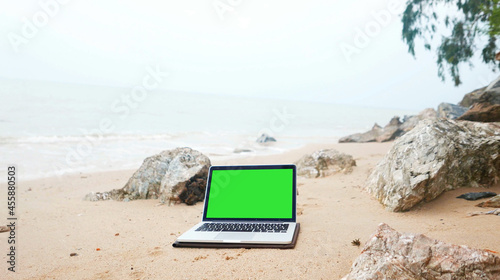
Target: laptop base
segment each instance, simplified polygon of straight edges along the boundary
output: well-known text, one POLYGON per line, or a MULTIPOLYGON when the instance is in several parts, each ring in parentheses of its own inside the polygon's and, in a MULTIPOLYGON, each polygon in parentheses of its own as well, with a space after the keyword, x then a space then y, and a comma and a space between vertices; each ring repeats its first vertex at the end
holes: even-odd
POLYGON ((265 248, 288 249, 292 249, 295 247, 300 229, 300 223, 296 223, 296 226, 292 241, 291 243, 287 244, 262 244, 240 243, 218 243, 196 242, 181 242, 175 241, 172 245, 173 247, 178 248, 184 247, 187 248, 249 248, 247 249, 254 248, 265 248))

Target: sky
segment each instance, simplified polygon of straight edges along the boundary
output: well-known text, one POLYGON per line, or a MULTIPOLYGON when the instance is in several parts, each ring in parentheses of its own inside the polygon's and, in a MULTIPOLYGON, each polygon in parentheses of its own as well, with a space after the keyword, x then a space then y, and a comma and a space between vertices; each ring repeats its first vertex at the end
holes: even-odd
POLYGON ((436 108, 440 102, 458 103, 465 94, 490 82, 498 75, 475 60, 473 69, 462 67, 463 86, 456 88, 449 77, 444 84, 437 76, 436 55, 418 46, 416 59, 411 56, 402 40, 400 15, 405 1, 389 0, 318 1, 211 0, 156 1, 112 0, 58 0, 18 1, 0 0, 0 78, 125 87, 140 85, 152 70, 162 77, 158 81, 158 89, 179 92, 300 100, 325 103, 348 104, 414 110, 418 111, 430 107, 436 108))

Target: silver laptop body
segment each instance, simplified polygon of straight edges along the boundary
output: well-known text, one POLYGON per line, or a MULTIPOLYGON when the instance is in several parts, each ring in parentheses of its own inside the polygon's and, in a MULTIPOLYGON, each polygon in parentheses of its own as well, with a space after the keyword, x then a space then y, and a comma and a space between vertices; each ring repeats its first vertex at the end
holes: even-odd
POLYGON ((202 221, 177 238, 177 242, 214 243, 280 244, 291 244, 296 226, 296 165, 241 165, 239 166, 212 166, 209 170, 206 189, 202 221))

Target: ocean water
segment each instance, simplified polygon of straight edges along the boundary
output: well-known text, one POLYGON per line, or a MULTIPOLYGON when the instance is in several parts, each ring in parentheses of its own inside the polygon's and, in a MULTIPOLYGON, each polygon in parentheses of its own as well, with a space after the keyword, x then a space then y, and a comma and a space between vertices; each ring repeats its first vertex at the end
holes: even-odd
POLYGON ((211 158, 234 159, 244 156, 280 153, 313 142, 337 142, 340 137, 357 132, 363 132, 371 128, 375 122, 385 126, 394 115, 402 116, 417 113, 392 109, 373 108, 323 103, 320 99, 316 102, 308 102, 177 92, 153 91, 134 95, 132 88, 125 88, 26 81, 0 80, 0 95, 3 107, 0 117, 0 166, 15 164, 24 180, 75 173, 138 168, 144 159, 163 150, 186 146, 199 150, 211 158), (268 145, 262 145, 254 142, 264 132, 276 138, 278 142, 268 145), (252 152, 234 153, 238 149, 250 150, 252 152))

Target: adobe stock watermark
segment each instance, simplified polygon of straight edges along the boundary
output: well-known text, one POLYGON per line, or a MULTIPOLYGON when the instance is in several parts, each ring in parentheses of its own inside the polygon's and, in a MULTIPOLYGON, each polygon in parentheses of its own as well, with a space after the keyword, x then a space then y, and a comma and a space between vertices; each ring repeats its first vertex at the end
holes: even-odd
POLYGON ((22 17, 23 23, 18 33, 14 32, 9 32, 7 35, 9 41, 12 47, 16 53, 19 52, 20 46, 28 44, 29 40, 35 38, 39 32, 41 28, 45 27, 49 22, 50 20, 58 15, 60 11, 62 6, 67 4, 70 0, 42 0, 38 1, 40 9, 35 12, 31 17, 32 18, 22 17))
POLYGON ((219 18, 221 21, 225 20, 225 16, 227 12, 234 12, 236 7, 240 6, 242 4, 243 0, 213 0, 212 5, 219 18))
POLYGON ((404 9, 404 1, 400 0, 389 0, 388 6, 384 9, 379 11, 372 11, 370 14, 373 19, 365 24, 364 28, 355 27, 355 32, 352 39, 352 43, 342 42, 340 44, 340 48, 344 56, 349 64, 352 60, 353 55, 360 54, 362 50, 369 46, 374 38, 381 34, 382 30, 390 24, 404 9))
MULTIPOLYGON (((67 172, 71 172, 76 167, 82 164, 92 153, 95 147, 101 143, 105 135, 113 132, 116 127, 116 121, 108 117, 103 117, 98 123, 96 128, 90 131, 80 128, 84 138, 71 148, 68 151, 64 159, 64 168, 55 164, 53 168, 58 177, 67 172)), ((147 73, 143 78, 141 84, 134 87, 128 94, 124 94, 112 102, 110 106, 110 110, 117 115, 119 119, 124 119, 129 116, 131 112, 139 107, 141 103, 147 99, 151 91, 157 89, 164 79, 168 77, 170 73, 161 71, 160 66, 157 65, 154 67, 149 66, 145 68, 147 73)))

